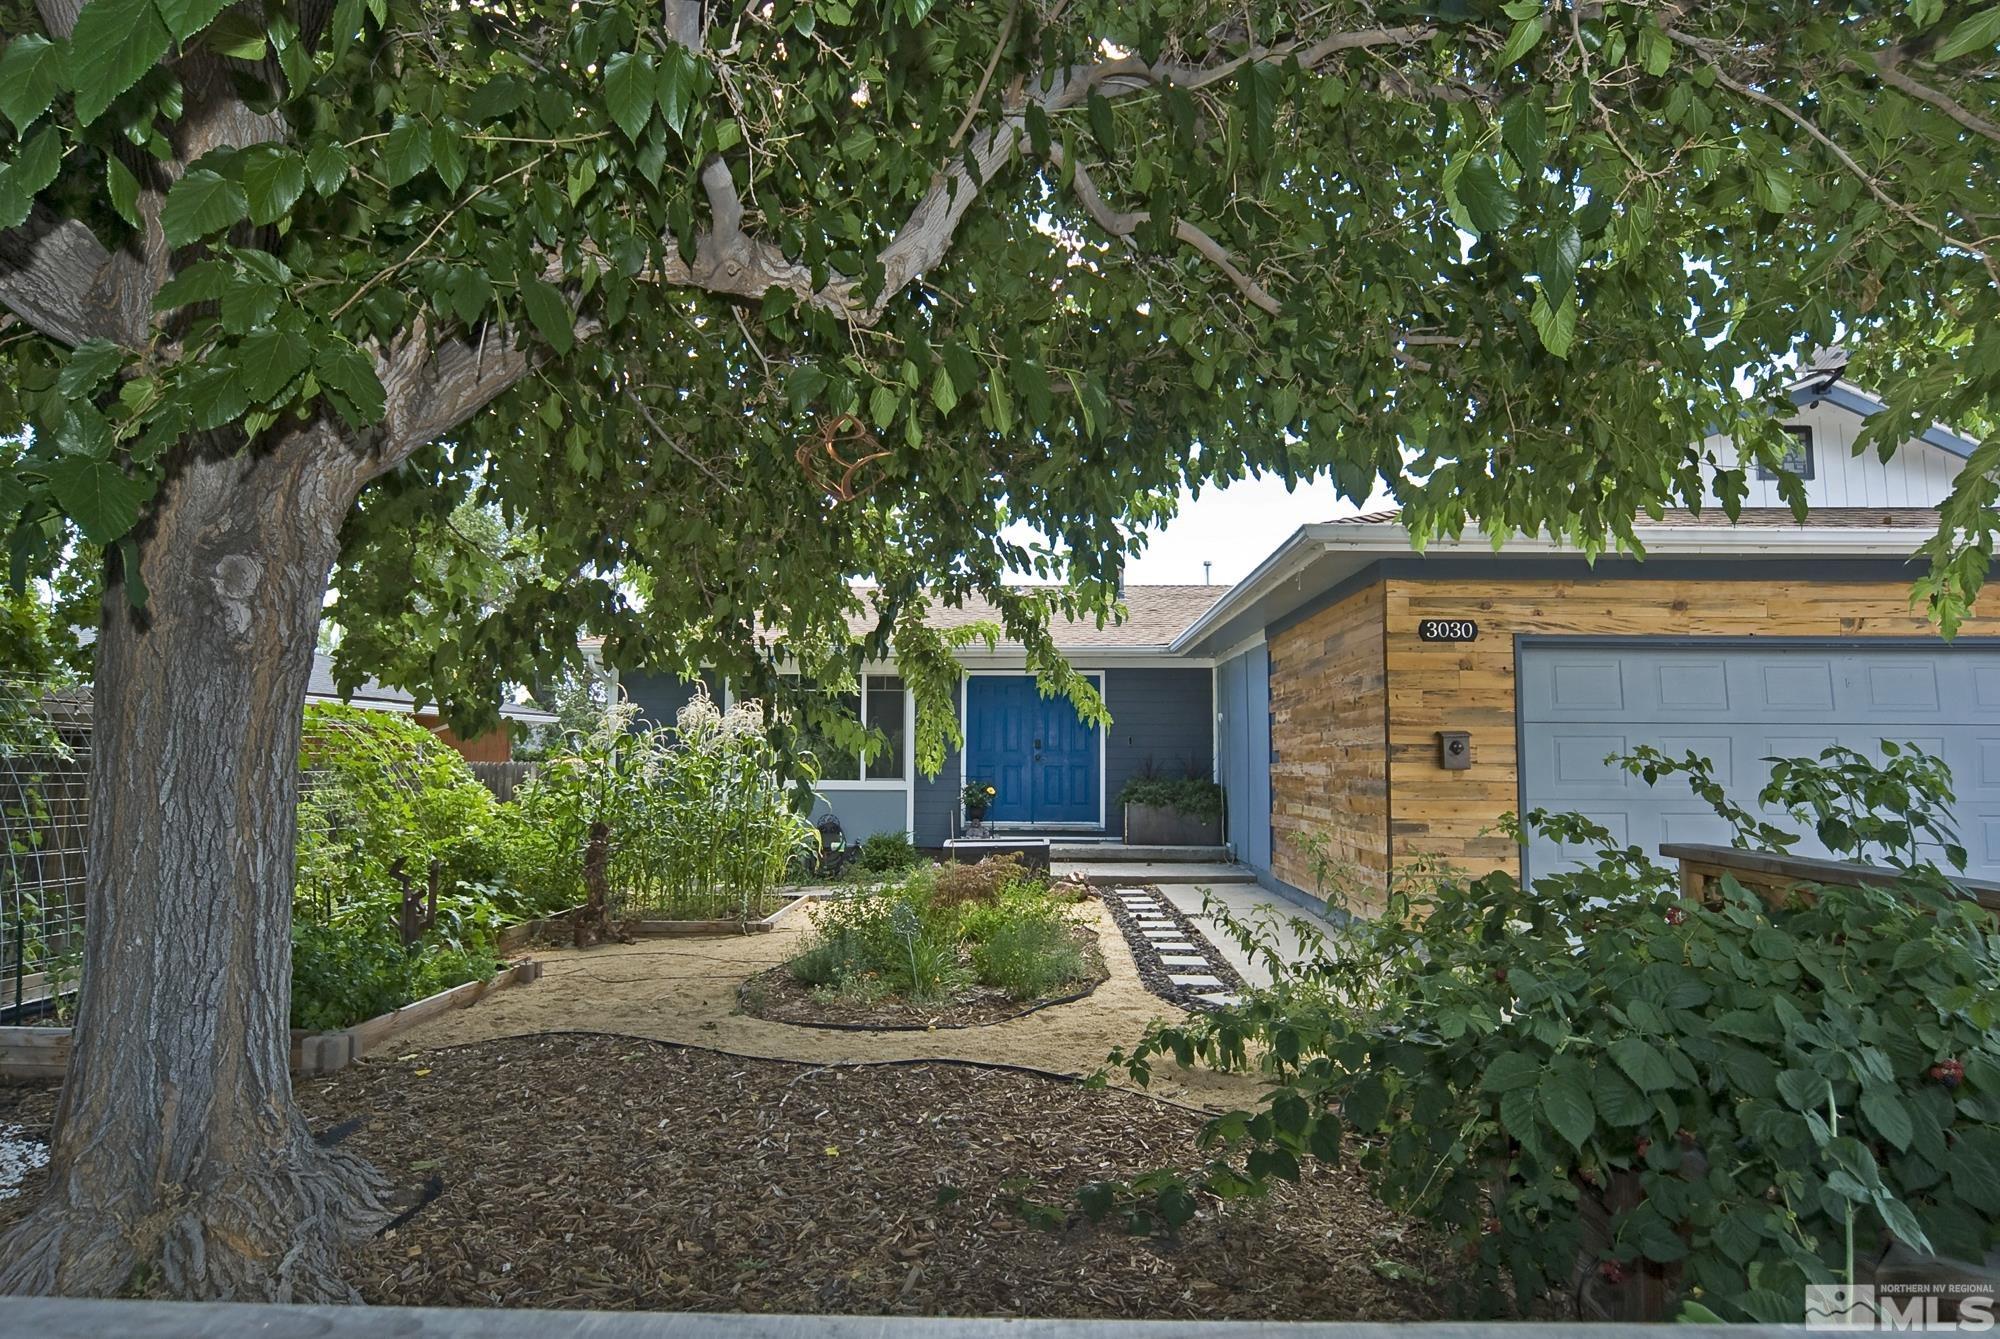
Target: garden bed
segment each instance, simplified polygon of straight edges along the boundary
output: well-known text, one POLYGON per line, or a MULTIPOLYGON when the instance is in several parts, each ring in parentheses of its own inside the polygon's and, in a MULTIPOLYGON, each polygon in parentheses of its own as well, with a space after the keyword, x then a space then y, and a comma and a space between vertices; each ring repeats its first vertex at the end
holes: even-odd
MULTIPOLYGON (((298 1074, 321 1074, 339 1071, 399 1034, 450 1011, 470 1007, 493 991, 539 979, 542 964, 531 959, 510 965, 486 980, 467 982, 344 1029, 322 1031, 292 1030, 290 1066, 298 1074)), ((60 1077, 67 1069, 73 1033, 71 1026, 0 1027, 0 1078, 60 1077)))
MULTIPOLYGON (((1132 1094, 987 1068, 945 1064, 833 1067, 747 1059, 626 1038, 551 1036, 492 1042, 400 1060, 377 1059, 299 1088, 314 1129, 362 1121, 342 1146, 376 1162, 398 1186, 442 1177, 443 1193, 401 1228, 350 1253, 344 1271, 367 1303, 817 1313, 1411 1321, 1451 1314, 1452 1264, 1430 1238, 1378 1203, 1351 1168, 1315 1168, 1265 1201, 1201 1202, 1199 1215, 1171 1240, 1080 1223, 1064 1212, 1080 1184, 1166 1165, 1198 1166, 1208 1158, 1194 1143, 1204 1117, 1132 1094), (1023 1201, 1054 1207, 1053 1230, 1024 1217, 1023 1201)), ((46 1137, 54 1085, 0 1085, 0 1121, 46 1137)), ((0 1226, 32 1205, 46 1174, 29 1171, 19 1199, 0 1202, 0 1226)))
POLYGON ((973 982, 945 1001, 915 1002, 893 995, 873 999, 817 989, 798 981, 787 963, 746 979, 738 991, 741 1008, 754 1017, 801 1026, 867 1031, 884 1030, 927 1030, 991 1025, 1057 1005, 1078 1001, 1088 996, 1109 977, 1094 927, 1079 924, 1069 928, 1071 939, 1085 963, 1084 975, 1052 994, 1029 1000, 1016 1000, 1001 989, 973 982))

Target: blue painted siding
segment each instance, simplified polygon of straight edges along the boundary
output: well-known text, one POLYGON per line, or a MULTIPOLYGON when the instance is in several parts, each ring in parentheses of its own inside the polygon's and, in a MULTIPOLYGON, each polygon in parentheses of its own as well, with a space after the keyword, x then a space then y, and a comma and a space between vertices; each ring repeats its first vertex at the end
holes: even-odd
MULTIPOLYGON (((648 671, 620 672, 619 682, 627 700, 638 705, 641 718, 650 724, 672 726, 678 712, 695 695, 693 682, 684 682, 673 675, 648 671)), ((704 672, 701 680, 707 684, 712 699, 720 706, 722 700, 721 683, 712 673, 704 672)))
POLYGON ((1269 658, 1267 645, 1260 645, 1219 665, 1217 671, 1217 708, 1220 718, 1220 776, 1227 796, 1228 836, 1240 861, 1267 878, 1271 871, 1271 739, 1269 693, 1269 658))
POLYGON ((1123 816, 1117 797, 1127 781, 1151 763, 1155 770, 1174 776, 1188 770, 1203 776, 1212 775, 1214 714, 1211 671, 1206 668, 1107 669, 1105 699, 1113 720, 1106 733, 1104 779, 1106 831, 1123 837, 1123 816))
POLYGON ((900 834, 907 832, 906 792, 899 786, 892 789, 879 788, 830 790, 818 792, 809 817, 816 822, 830 811, 840 821, 844 835, 850 843, 858 843, 874 833, 888 832, 900 834))

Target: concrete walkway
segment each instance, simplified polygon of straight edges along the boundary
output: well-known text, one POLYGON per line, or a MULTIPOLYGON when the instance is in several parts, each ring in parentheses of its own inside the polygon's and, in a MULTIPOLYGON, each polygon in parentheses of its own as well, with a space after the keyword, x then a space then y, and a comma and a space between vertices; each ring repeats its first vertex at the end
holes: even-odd
POLYGON ((1271 974, 1262 961, 1251 959, 1213 917, 1203 914, 1204 899, 1210 895, 1238 920, 1276 919, 1278 940, 1289 956, 1296 956, 1297 939, 1288 927, 1294 917, 1324 934, 1336 933, 1333 925, 1324 918, 1255 884, 1222 883, 1209 886, 1182 884, 1160 886, 1160 892, 1178 909, 1195 921, 1204 935, 1252 988, 1271 985, 1271 974))
POLYGON ((1081 879, 1096 886, 1239 885, 1257 886, 1255 874, 1246 867, 1232 863, 1165 861, 1139 861, 1128 859, 1085 859, 1052 861, 1051 872, 1055 877, 1081 879))

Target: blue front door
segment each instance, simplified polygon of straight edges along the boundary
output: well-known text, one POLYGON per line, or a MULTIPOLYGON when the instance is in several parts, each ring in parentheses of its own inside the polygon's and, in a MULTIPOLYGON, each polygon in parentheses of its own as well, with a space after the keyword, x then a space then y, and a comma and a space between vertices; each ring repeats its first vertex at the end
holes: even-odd
POLYGON ((1101 822, 1098 729, 1081 721, 1067 698, 1043 698, 1030 675, 976 675, 967 680, 966 781, 985 781, 998 791, 987 814, 988 822, 1093 825, 1101 822))

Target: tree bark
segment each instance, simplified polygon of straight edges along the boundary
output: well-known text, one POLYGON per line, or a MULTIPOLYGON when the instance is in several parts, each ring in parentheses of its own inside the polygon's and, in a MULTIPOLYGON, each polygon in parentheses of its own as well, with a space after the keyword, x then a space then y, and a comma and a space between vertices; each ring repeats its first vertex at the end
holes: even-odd
POLYGON ((224 443, 188 444, 139 535, 140 569, 151 597, 143 611, 129 608, 123 581, 109 582, 96 658, 85 956, 73 1057, 58 1108, 48 1191, 35 1212, 0 1239, 0 1293, 113 1294, 153 1271, 174 1295, 193 1298, 350 1299, 334 1258, 338 1246, 385 1223, 380 1176, 351 1155, 317 1146, 293 1101, 289 1069, 290 943, 302 713, 324 595, 342 524, 361 486, 360 458, 335 430, 318 423, 237 454, 224 443))

